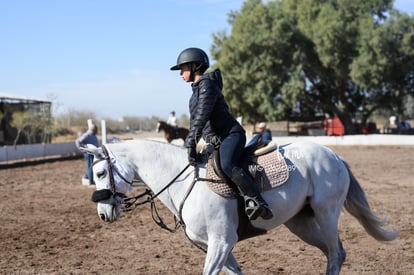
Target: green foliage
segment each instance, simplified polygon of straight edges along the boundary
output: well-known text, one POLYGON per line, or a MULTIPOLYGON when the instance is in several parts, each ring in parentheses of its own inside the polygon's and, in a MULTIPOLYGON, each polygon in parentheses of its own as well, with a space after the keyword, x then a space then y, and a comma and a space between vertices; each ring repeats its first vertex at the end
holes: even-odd
POLYGON ((25 111, 21 111, 13 113, 13 118, 10 124, 13 127, 17 129, 17 133, 16 137, 14 141, 14 145, 16 145, 19 139, 21 134, 25 135, 27 143, 46 142, 49 136, 53 130, 53 126, 49 118, 43 113, 30 114, 29 112, 25 111), (37 139, 40 137, 40 140, 37 139))
POLYGON ((290 26, 283 21, 278 21, 276 15, 281 11, 276 8, 268 8, 259 1, 247 1, 243 7, 240 14, 233 13, 232 36, 226 37, 222 32, 214 36, 215 45, 212 50, 213 56, 217 61, 217 65, 223 72, 225 86, 223 91, 235 115, 242 115, 246 121, 258 120, 270 120, 275 119, 278 112, 273 103, 279 98, 281 84, 287 80, 285 70, 289 63, 291 57, 283 55, 283 51, 288 50, 292 33, 290 26), (276 35, 281 32, 282 36, 276 35))
MULTIPOLYGON (((32 118, 29 113, 24 111, 19 111, 21 112, 17 112, 13 113, 13 118, 11 122, 11 126, 17 129, 17 133, 16 137, 14 141, 14 145, 16 145, 19 139, 21 134, 25 134, 28 142, 30 144, 32 139, 31 136, 31 127, 33 123, 37 123, 32 118)), ((33 129, 34 128, 38 127, 35 125, 33 125, 33 129)))
POLYGON ((3 112, 1 110, 0 113, 0 129, 3 129, 4 126, 1 124, 5 123, 3 121, 4 116, 5 116, 3 112))
POLYGON ((338 116, 346 127, 346 133, 353 133, 353 118, 362 116, 362 123, 376 110, 387 109, 402 112, 404 95, 414 95, 414 19, 406 14, 402 15, 392 9, 392 0, 372 0, 360 1, 338 0, 291 0, 273 1, 247 0, 239 12, 234 12, 229 15, 229 21, 232 26, 232 32, 229 36, 222 32, 214 33, 214 44, 211 49, 212 55, 217 62, 215 66, 223 71, 224 85, 223 92, 228 100, 230 107, 236 115, 242 115, 249 122, 289 118, 299 111, 302 116, 310 116, 323 112, 338 116))

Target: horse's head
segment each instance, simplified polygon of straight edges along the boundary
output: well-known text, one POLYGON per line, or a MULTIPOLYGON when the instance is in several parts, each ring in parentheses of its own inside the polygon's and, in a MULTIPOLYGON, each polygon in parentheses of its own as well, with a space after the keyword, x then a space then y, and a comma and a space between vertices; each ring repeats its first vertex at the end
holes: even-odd
POLYGON ((158 121, 156 128, 157 133, 159 133, 161 129, 161 121, 158 121))
POLYGON ((121 215, 121 205, 126 193, 131 190, 131 184, 134 174, 126 169, 115 157, 109 149, 104 145, 99 148, 89 144, 87 147, 80 149, 84 152, 94 155, 93 170, 93 177, 96 185, 96 189, 92 195, 92 201, 97 203, 97 211, 100 219, 107 222, 113 222, 119 219, 121 215))

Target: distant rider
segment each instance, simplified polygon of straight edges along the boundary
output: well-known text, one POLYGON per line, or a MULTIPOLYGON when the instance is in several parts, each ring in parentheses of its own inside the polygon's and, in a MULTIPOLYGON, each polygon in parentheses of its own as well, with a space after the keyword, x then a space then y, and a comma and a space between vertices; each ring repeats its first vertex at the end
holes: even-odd
POLYGON ((177 119, 175 115, 175 111, 173 111, 169 114, 171 115, 169 116, 166 123, 169 125, 174 127, 175 129, 177 126, 177 119))

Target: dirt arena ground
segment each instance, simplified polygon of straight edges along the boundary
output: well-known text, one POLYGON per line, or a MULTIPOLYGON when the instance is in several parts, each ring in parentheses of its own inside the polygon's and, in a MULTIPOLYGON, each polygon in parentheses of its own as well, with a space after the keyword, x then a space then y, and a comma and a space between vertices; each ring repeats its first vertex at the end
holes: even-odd
MULTIPOLYGON (((126 213, 120 221, 112 224, 105 224, 98 219, 95 205, 90 199, 93 189, 81 185, 80 178, 86 168, 83 159, 50 162, 14 168, 0 168, 0 188, 1 192, 0 207, 1 218, 0 233, 0 274, 201 274, 204 260, 204 253, 192 245, 185 237, 181 229, 173 234, 158 227, 152 220, 148 205, 144 205, 132 212, 126 213)), ((378 213, 389 216, 394 228, 399 227, 402 235, 391 243, 380 243, 371 238, 350 214, 343 212, 339 220, 340 235, 348 255, 341 274, 414 274, 414 230, 413 226, 414 170, 414 147, 395 146, 367 147, 360 146, 346 147, 331 147, 346 159, 366 192, 372 208, 378 213)), ((288 231, 283 225, 268 234, 241 242, 235 247, 234 252, 245 274, 323 274, 325 270, 325 258, 319 250, 304 243, 288 231)), ((171 227, 174 223, 170 212, 160 206, 160 214, 171 227)), ((135 187, 134 193, 141 191, 143 187, 135 187)))

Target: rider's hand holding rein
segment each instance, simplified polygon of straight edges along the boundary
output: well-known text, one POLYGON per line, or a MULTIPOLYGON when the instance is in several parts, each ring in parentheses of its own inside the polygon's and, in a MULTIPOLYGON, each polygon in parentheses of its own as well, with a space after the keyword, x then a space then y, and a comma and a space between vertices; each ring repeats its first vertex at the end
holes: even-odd
POLYGON ((193 166, 196 166, 197 160, 197 155, 196 148, 194 147, 189 147, 188 149, 187 147, 188 158, 189 164, 193 166))

